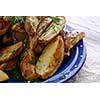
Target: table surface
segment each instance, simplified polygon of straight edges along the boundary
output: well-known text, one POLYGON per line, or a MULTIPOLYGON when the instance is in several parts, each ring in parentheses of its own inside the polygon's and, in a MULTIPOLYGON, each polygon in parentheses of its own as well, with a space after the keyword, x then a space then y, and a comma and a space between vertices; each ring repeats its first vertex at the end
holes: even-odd
POLYGON ((78 74, 77 74, 70 80, 69 81, 69 82, 78 83, 79 81, 79 83, 83 82, 81 83, 86 82, 84 83, 88 82, 86 83, 95 82, 100 82, 100 17, 94 16, 84 16, 80 17, 76 16, 66 16, 67 24, 74 28, 74 29, 82 31, 86 33, 85 41, 86 45, 87 53, 87 57, 84 65, 81 70, 80 70, 78 74))

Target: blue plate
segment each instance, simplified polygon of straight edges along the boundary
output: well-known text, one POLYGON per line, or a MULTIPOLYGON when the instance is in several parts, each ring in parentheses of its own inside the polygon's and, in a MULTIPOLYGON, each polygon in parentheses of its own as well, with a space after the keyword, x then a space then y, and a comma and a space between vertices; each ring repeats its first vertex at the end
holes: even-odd
MULTIPOLYGON (((40 80, 42 79, 38 80, 37 80, 33 82, 37 82, 52 83, 61 83, 67 81, 73 77, 75 75, 77 74, 75 73, 79 73, 78 72, 82 67, 85 61, 86 57, 86 48, 84 42, 84 40, 82 40, 78 42, 71 51, 71 53, 70 57, 69 57, 65 59, 64 60, 62 64, 55 74, 51 77, 45 80, 40 80)), ((19 80, 14 79, 13 75, 9 76, 11 77, 10 80, 6 81, 12 83, 19 83, 28 82, 23 79, 22 78, 19 80)), ((73 28, 68 25, 67 24, 67 28, 66 31, 69 32, 74 30, 73 28)), ((17 70, 19 70, 18 68, 17 70)))

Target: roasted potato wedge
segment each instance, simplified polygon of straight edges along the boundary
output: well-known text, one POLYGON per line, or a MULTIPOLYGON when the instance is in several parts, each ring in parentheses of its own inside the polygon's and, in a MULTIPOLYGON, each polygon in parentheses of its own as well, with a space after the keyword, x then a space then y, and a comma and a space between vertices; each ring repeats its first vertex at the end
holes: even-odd
POLYGON ((37 62, 36 67, 36 71, 41 77, 41 78, 45 79, 53 75, 59 67, 61 64, 63 60, 64 54, 64 42, 61 36, 58 36, 57 38, 46 46, 43 51, 37 62))
POLYGON ((54 20, 51 16, 51 19, 53 19, 53 22, 51 24, 39 38, 39 40, 48 41, 50 41, 59 34, 62 29, 63 31, 64 26, 65 28, 66 21, 65 17, 62 16, 58 16, 60 17, 56 17, 54 20))
POLYGON ((64 38, 65 50, 65 56, 70 56, 70 51, 79 41, 85 37, 85 33, 83 32, 73 31, 71 32, 66 34, 64 38))
POLYGON ((14 69, 16 64, 18 61, 17 59, 12 59, 14 60, 11 60, 0 65, 0 70, 7 71, 14 69))
POLYGON ((11 46, 4 48, 0 50, 0 63, 3 63, 8 61, 14 58, 21 53, 21 52, 23 48, 23 43, 21 42, 19 42, 11 46))
POLYGON ((10 23, 6 22, 5 21, 0 19, 0 36, 6 33, 9 27, 10 27, 10 23))
POLYGON ((32 80, 37 78, 38 76, 35 70, 35 66, 36 68, 35 64, 36 62, 35 55, 32 49, 27 49, 22 55, 21 59, 20 68, 22 75, 26 81, 27 80, 32 81, 32 80))
POLYGON ((41 36, 42 34, 46 29, 53 21, 50 17, 44 17, 42 21, 41 19, 41 22, 39 24, 36 32, 38 36, 41 36))
MULTIPOLYGON (((37 40, 38 38, 36 34, 34 32, 36 31, 35 28, 34 28, 30 25, 36 23, 33 21, 35 23, 31 23, 29 22, 30 18, 31 17, 26 17, 26 21, 25 24, 26 30, 28 34, 28 38, 27 45, 26 49, 21 56, 20 68, 22 75, 25 80, 27 80, 31 81, 37 78, 38 76, 38 75, 35 70, 35 67, 37 66, 35 66, 37 58, 35 55, 34 51, 33 51, 37 44, 37 40)), ((37 21, 36 22, 37 24, 37 21)))
POLYGON ((4 72, 0 70, 0 82, 1 82, 5 81, 9 79, 9 76, 4 72))

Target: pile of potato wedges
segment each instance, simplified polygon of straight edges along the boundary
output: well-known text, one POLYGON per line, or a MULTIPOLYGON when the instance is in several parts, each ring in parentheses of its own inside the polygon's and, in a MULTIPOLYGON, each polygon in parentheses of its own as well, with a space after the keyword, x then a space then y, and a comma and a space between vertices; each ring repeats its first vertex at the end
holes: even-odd
POLYGON ((63 16, 1 16, 0 19, 0 82, 4 82, 10 79, 10 77, 7 73, 15 68, 18 63, 19 66, 17 67, 19 67, 21 75, 24 79, 24 80, 31 81, 32 81, 39 78, 44 79, 46 79, 52 76, 58 69, 61 66, 63 59, 66 59, 66 57, 70 56, 70 52, 71 50, 74 46, 78 42, 83 38, 85 37, 85 33, 76 31, 70 32, 68 33, 64 31, 64 28, 66 24, 66 18, 63 16))

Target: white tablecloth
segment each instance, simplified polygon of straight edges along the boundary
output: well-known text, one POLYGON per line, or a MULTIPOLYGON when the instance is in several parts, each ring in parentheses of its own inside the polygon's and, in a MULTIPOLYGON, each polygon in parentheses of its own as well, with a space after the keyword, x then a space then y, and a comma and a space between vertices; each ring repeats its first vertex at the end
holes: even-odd
POLYGON ((72 78, 69 82, 79 83, 82 82, 100 82, 100 17, 93 16, 89 17, 91 16, 85 16, 81 17, 73 16, 74 17, 70 16, 66 16, 67 24, 69 25, 75 29, 83 31, 86 33, 86 37, 85 40, 87 52, 87 57, 84 65, 77 75, 72 78))

